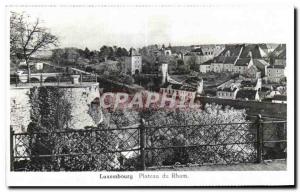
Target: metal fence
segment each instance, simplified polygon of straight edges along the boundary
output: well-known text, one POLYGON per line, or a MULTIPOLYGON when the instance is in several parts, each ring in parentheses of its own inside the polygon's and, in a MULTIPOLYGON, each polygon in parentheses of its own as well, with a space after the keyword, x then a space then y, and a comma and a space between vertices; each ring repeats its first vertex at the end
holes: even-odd
POLYGON ((42 133, 15 133, 11 130, 11 171, 99 171, 104 170, 109 171, 142 170, 157 169, 161 167, 172 166, 195 166, 220 164, 255 163, 259 163, 263 160, 270 159, 286 159, 286 121, 273 121, 263 122, 260 120, 254 122, 201 125, 169 125, 154 127, 142 122, 139 127, 118 129, 100 128, 91 128, 87 130, 70 130, 42 133))

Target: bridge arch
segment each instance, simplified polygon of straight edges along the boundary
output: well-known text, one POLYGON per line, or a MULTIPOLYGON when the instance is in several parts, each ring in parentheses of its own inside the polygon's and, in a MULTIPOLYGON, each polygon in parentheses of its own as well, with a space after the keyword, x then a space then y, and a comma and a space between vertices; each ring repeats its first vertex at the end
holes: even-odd
POLYGON ((43 80, 43 82, 47 83, 48 82, 57 82, 57 77, 51 76, 47 77, 46 76, 43 80))
POLYGON ((31 77, 30 80, 31 83, 36 83, 40 82, 40 78, 36 77, 31 77))

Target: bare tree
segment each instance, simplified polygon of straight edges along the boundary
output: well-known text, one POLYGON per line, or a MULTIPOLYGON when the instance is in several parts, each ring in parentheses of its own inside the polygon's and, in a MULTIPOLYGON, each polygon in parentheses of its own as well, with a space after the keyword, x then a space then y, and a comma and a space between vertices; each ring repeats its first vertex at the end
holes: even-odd
POLYGON ((24 13, 19 14, 12 11, 10 19, 10 44, 11 42, 10 49, 11 55, 17 55, 23 59, 24 59, 28 69, 28 82, 30 82, 30 67, 29 62, 33 54, 43 49, 47 49, 51 46, 58 46, 58 39, 55 35, 51 34, 47 28, 41 26, 41 22, 38 18, 33 22, 30 21, 30 17, 28 16, 25 17, 24 13))

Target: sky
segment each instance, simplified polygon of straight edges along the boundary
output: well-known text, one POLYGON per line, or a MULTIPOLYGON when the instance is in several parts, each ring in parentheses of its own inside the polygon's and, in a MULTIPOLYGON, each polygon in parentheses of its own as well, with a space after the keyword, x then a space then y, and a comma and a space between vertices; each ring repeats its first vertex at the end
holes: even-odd
POLYGON ((281 16, 286 12, 266 7, 177 7, 104 7, 57 7, 9 7, 8 11, 24 12, 34 18, 38 17, 43 21, 43 25, 49 28, 51 32, 59 37, 61 47, 73 47, 94 49, 98 49, 103 45, 107 45, 111 46, 115 45, 128 48, 132 47, 137 48, 152 44, 191 45, 197 44, 230 43, 285 43, 285 39, 284 35, 290 30, 286 26, 286 17, 281 16))

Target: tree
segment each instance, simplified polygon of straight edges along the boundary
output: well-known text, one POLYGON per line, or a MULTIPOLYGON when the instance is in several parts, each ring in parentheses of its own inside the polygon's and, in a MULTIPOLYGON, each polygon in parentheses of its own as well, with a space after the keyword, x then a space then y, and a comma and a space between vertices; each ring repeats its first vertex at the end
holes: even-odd
POLYGON ((104 57, 105 62, 107 59, 110 55, 110 51, 111 51, 109 47, 104 45, 104 47, 103 45, 100 49, 100 55, 103 59, 104 57))
POLYGON ((127 48, 122 48, 122 55, 124 56, 128 56, 129 54, 127 50, 125 49, 127 48))
POLYGON ((118 57, 122 57, 123 55, 123 51, 121 47, 118 47, 116 51, 116 56, 118 57))
POLYGON ((11 45, 10 48, 10 54, 18 54, 23 59, 24 59, 27 66, 28 72, 28 82, 30 82, 30 67, 29 62, 32 57, 32 55, 43 49, 47 49, 51 46, 58 46, 58 39, 55 35, 51 34, 47 28, 41 26, 41 22, 38 18, 33 22, 30 21, 30 17, 28 15, 25 19, 24 13, 20 14, 13 12, 12 11, 10 21, 10 29, 11 33, 10 40, 11 45))
POLYGON ((64 58, 63 58, 64 56, 64 50, 62 49, 54 49, 56 50, 52 50, 52 53, 51 60, 59 66, 62 62, 63 64, 64 58))
POLYGON ((89 59, 91 55, 91 54, 90 50, 86 47, 83 53, 85 58, 89 59))

